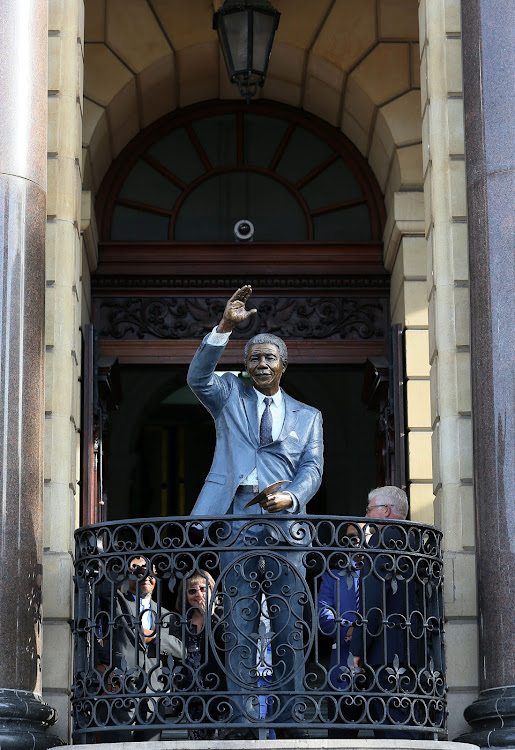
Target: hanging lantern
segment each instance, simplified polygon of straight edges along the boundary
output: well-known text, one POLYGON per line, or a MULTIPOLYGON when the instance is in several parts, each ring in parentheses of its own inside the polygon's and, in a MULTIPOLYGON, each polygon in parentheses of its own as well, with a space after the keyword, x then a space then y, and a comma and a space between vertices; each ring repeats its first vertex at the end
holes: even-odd
POLYGON ((263 86, 266 75, 275 33, 279 23, 280 13, 266 0, 225 0, 224 5, 213 15, 213 28, 217 31, 230 80, 237 83, 240 93, 248 102, 256 94, 258 86, 263 86))

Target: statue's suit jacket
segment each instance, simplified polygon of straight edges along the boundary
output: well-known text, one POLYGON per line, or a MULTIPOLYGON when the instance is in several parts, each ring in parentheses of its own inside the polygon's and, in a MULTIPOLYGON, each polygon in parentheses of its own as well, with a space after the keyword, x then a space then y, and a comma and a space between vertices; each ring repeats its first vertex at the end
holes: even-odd
MULTIPOLYGON (((260 490, 282 478, 292 483, 284 486, 298 501, 297 513, 304 513, 306 505, 321 485, 323 461, 322 417, 318 410, 295 400, 283 392, 285 407, 285 420, 278 439, 260 447, 257 408, 257 396, 253 388, 231 373, 218 376, 214 372, 224 347, 208 344, 205 337, 195 356, 188 371, 188 384, 213 417, 216 427, 216 446, 212 466, 193 510, 193 515, 218 516, 228 513, 236 490, 253 469, 257 468, 260 490)), ((261 506, 254 506, 248 513, 261 513, 261 506)))

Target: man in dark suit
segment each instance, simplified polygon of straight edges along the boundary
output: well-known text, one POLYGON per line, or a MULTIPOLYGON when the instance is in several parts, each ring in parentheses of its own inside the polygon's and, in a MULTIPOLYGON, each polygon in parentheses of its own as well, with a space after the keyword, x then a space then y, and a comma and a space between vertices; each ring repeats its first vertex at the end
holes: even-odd
MULTIPOLYGON (((193 511, 195 515, 210 516, 233 515, 243 520, 232 520, 226 546, 236 548, 220 554, 228 636, 226 656, 228 691, 234 693, 232 723, 247 724, 258 716, 256 650, 262 595, 267 598, 272 642, 274 677, 278 690, 285 693, 278 700, 276 716, 278 723, 291 723, 291 693, 302 692, 302 673, 303 647, 296 624, 302 621, 303 583, 298 571, 302 569, 301 554, 294 552, 295 540, 306 543, 296 516, 305 512, 306 504, 320 487, 323 463, 322 417, 319 411, 293 399, 280 389, 280 381, 287 365, 287 351, 283 340, 269 334, 258 335, 249 341, 245 349, 245 365, 251 381, 248 386, 232 373, 216 374, 215 369, 233 328, 257 312, 244 308, 252 290, 246 285, 236 291, 228 301, 221 321, 202 343, 193 360, 188 373, 188 384, 215 420, 217 441, 212 465, 193 511), (258 505, 246 509, 245 505, 259 491, 278 480, 289 480, 285 488, 267 495, 258 505), (292 519, 266 524, 267 515, 278 513, 289 514, 292 519), (279 556, 273 552, 274 541, 292 548, 279 556), (245 517, 262 515, 264 520, 246 526, 245 517), (268 545, 271 553, 252 554, 252 546, 262 547, 268 545), (256 691, 250 698, 242 695, 244 689, 256 691)), ((237 739, 254 738, 252 730, 241 728, 226 735, 237 739)), ((293 727, 286 730, 278 729, 278 736, 298 737, 306 735, 293 727)))
POLYGON ((102 631, 97 656, 97 670, 101 673, 105 695, 113 698, 110 701, 114 722, 127 725, 149 722, 149 728, 135 731, 129 728, 105 732, 105 740, 111 742, 156 740, 160 738, 159 722, 151 726, 153 708, 143 696, 147 693, 166 692, 162 668, 170 663, 169 657, 182 660, 182 642, 173 634, 179 630, 173 614, 152 599, 156 583, 155 575, 149 571, 145 558, 135 557, 129 561, 129 573, 126 591, 116 590, 113 595, 112 586, 107 582, 101 585, 97 618, 102 631))
POLYGON ((416 692, 420 668, 425 664, 422 649, 423 624, 420 616, 411 616, 421 609, 419 586, 410 553, 415 540, 401 524, 382 524, 381 521, 405 520, 408 513, 408 500, 404 491, 394 486, 383 486, 369 492, 366 516, 374 521, 365 530, 367 553, 363 555, 359 592, 361 613, 367 623, 363 625, 357 623, 353 630, 350 649, 354 657, 355 668, 366 672, 370 714, 374 721, 384 724, 385 728, 375 729, 375 737, 385 739, 421 739, 425 736, 418 731, 396 729, 393 725, 412 724, 420 717, 410 714, 409 700, 403 700, 403 696, 416 692))
MULTIPOLYGON (((332 645, 329 669, 327 676, 327 691, 348 691, 352 685, 353 662, 350 647, 354 626, 358 613, 357 591, 359 583, 358 570, 352 564, 348 568, 327 570, 322 577, 318 598, 318 615, 320 630, 332 639, 332 645)), ((348 727, 347 723, 351 723, 359 717, 360 711, 356 706, 349 705, 348 699, 340 699, 333 693, 328 701, 328 718, 335 721, 328 727, 328 739, 347 739, 357 737, 358 730, 348 727)))

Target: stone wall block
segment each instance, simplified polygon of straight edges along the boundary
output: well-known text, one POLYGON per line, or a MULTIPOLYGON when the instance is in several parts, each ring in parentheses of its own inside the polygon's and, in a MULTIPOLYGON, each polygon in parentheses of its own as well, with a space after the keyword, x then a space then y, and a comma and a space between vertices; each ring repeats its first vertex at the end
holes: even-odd
POLYGON ((457 406, 459 415, 470 415, 472 407, 471 404, 471 385, 470 352, 458 352, 456 356, 457 390, 458 404, 457 406))
MULTIPOLYGON (((450 483, 452 485, 458 484, 460 480, 460 445, 459 424, 460 418, 452 414, 445 416, 440 415, 439 424, 440 440, 438 460, 440 469, 442 484, 450 483)), ((440 360, 440 383, 442 379, 442 369, 440 360)))
POLYGON ((419 38, 421 46, 421 52, 425 47, 427 43, 427 35, 426 12, 426 0, 419 0, 418 16, 419 28, 419 38))
POLYGON ((462 54, 461 39, 451 37, 446 40, 446 57, 447 91, 451 94, 461 94, 463 90, 462 54))
POLYGON ((475 549, 476 544, 475 525, 475 515, 474 492, 473 483, 462 484, 460 488, 460 499, 462 514, 462 548, 470 551, 475 549))
MULTIPOLYGON (((442 283, 437 285, 433 296, 435 300, 435 341, 439 354, 443 352, 455 352, 456 346, 456 293, 458 291, 453 283, 447 284, 442 283)), ((435 237, 435 245, 437 244, 435 237)))
POLYGON ((429 153, 429 161, 427 169, 425 173, 424 188, 423 192, 424 194, 424 212, 425 232, 427 238, 433 225, 432 191, 432 167, 431 156, 429 153))
POLYGON ((67 622, 55 621, 51 621, 45 620, 45 652, 48 654, 58 655, 58 658, 46 658, 42 660, 42 676, 44 685, 48 689, 58 689, 67 684, 71 684, 72 663, 71 640, 71 630, 67 622))
POLYGON ((73 615, 73 563, 70 554, 53 554, 45 553, 44 558, 43 591, 43 605, 45 612, 45 617, 69 621, 73 615))
POLYGON ((58 32, 62 28, 63 18, 63 6, 66 0, 48 0, 48 32, 58 32))
POLYGON ((464 124, 463 99, 461 98, 452 98, 448 100, 447 105, 449 152, 451 156, 463 156, 465 151, 464 138, 464 124))
POLYGON ((410 281, 405 284, 404 292, 405 298, 405 322, 406 326, 427 327, 428 323, 427 298, 425 281, 410 281))
POLYGON ((69 415, 65 416, 55 415, 45 418, 45 450, 44 473, 45 480, 50 480, 68 486, 73 481, 76 474, 76 432, 69 415))
POLYGON ((46 414, 58 415, 64 417, 70 417, 70 408, 72 403, 74 382, 76 375, 74 372, 75 367, 70 350, 62 349, 56 349, 46 353, 45 366, 45 410, 46 414))
POLYGON ((46 346, 50 345, 69 354, 72 349, 75 349, 75 344, 77 333, 77 328, 75 318, 75 312, 76 298, 73 290, 68 287, 55 285, 57 286, 47 287, 46 294, 46 346))
MULTIPOLYGON (((63 554, 72 554, 73 548, 73 533, 75 526, 75 497, 68 480, 66 482, 46 481, 44 488, 44 520, 43 543, 45 552, 51 551, 63 554)), ((52 607, 51 601, 52 597, 51 593, 47 588, 47 598, 45 608, 45 617, 47 613, 46 605, 52 607)), ((47 422, 52 421, 47 418, 47 422)))
POLYGON ((81 130, 77 126, 77 101, 75 96, 66 95, 60 94, 61 95, 50 96, 48 100, 49 113, 48 132, 48 150, 49 154, 69 157, 75 159, 80 150, 77 150, 78 142, 78 134, 81 130))
POLYGON ((440 450, 440 423, 438 419, 433 426, 431 436, 432 473, 433 485, 433 492, 435 495, 435 523, 438 527, 444 529, 441 520, 440 503, 441 499, 439 495, 442 482, 441 475, 441 469, 439 460, 440 450))
POLYGON ((438 377, 434 381, 434 386, 438 391, 438 416, 443 417, 455 416, 458 412, 458 388, 456 370, 456 351, 451 349, 439 351, 438 356, 438 377))
POLYGON ((458 222, 454 221, 451 228, 452 239, 453 259, 454 279, 456 282, 468 284, 469 278, 468 249, 467 222, 465 221, 458 222))
POLYGON ((473 465, 472 442, 472 425, 471 418, 467 417, 460 417, 458 422, 459 428, 458 432, 459 436, 459 458, 460 480, 467 482, 472 482, 473 478, 473 465))
POLYGON ((75 262, 73 256, 73 250, 77 237, 77 228, 69 221, 54 220, 47 223, 46 236, 46 274, 47 286, 51 284, 61 285, 71 288, 76 280, 75 262))
POLYGON ((79 203, 81 190, 80 175, 75 158, 59 158, 48 159, 48 173, 47 216, 58 217, 59 219, 77 223, 79 219, 79 203))
POLYGON ((428 102, 427 105, 424 109, 422 120, 422 165, 424 181, 427 179, 427 172, 430 162, 430 149, 429 134, 430 112, 430 105, 428 102))
POLYGON ((402 240, 404 251, 403 259, 404 263, 404 272, 407 279, 419 280, 426 277, 426 255, 427 251, 426 242, 423 236, 418 236, 404 236, 402 240))
POLYGON ((466 505, 465 510, 462 505, 461 485, 457 481, 455 484, 449 483, 440 489, 438 494, 439 514, 439 526, 446 529, 443 540, 443 547, 445 552, 454 552, 463 550, 463 529, 464 513, 470 509, 466 505))
MULTIPOLYGON (((396 154, 399 166, 400 174, 400 183, 403 188, 411 189, 420 188, 423 184, 422 144, 415 144, 413 145, 404 147, 397 149, 396 154)), ((395 190, 399 189, 396 185, 395 190)))
POLYGON ((465 163, 464 159, 454 159, 449 162, 451 189, 451 209, 453 218, 461 219, 465 218, 467 214, 466 201, 466 186, 465 163))
POLYGON ((474 617, 477 615, 475 554, 471 552, 451 552, 445 554, 444 565, 445 585, 444 589, 446 618, 474 617))
POLYGON ((429 349, 428 334, 427 330, 419 330, 407 329, 405 333, 406 359, 406 370, 408 378, 417 377, 428 377, 430 372, 429 361, 429 349))
POLYGON ((56 92, 61 90, 61 67, 62 63, 61 46, 61 40, 60 36, 50 36, 48 40, 48 90, 56 92))
POLYGON ((455 333, 456 345, 459 347, 464 347, 468 348, 470 345, 470 312, 469 291, 468 287, 456 287, 454 292, 455 302, 455 333))
POLYGON ((431 423, 430 391, 429 380, 408 380, 407 387, 407 401, 408 403, 407 416, 408 429, 431 429, 431 423))
POLYGON ((445 0, 445 31, 449 34, 457 34, 461 33, 461 0, 445 0))
POLYGON ((410 499, 410 517, 412 521, 429 524, 434 524, 434 497, 431 482, 427 483, 418 483, 412 482, 409 489, 410 499))
POLYGON ((446 626, 447 679, 448 683, 456 687, 474 687, 478 684, 477 663, 477 626, 473 621, 468 622, 462 620, 454 621, 450 620, 446 626))
POLYGON ((433 360, 430 372, 430 405, 431 427, 433 428, 440 414, 439 402, 438 379, 438 355, 436 355, 433 360))
POLYGON ((431 365, 438 353, 436 341, 436 289, 434 289, 429 293, 428 314, 428 334, 429 356, 429 361, 431 365))
POLYGON ((432 475, 431 446, 431 431, 422 431, 418 432, 410 431, 408 435, 408 444, 410 475, 410 480, 414 481, 430 479, 432 475))

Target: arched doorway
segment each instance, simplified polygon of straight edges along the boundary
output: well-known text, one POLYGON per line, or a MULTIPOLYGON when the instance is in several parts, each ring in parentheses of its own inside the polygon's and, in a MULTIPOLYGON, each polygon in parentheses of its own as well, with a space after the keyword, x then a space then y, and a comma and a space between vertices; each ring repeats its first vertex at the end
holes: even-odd
POLYGON ((255 291, 252 300, 259 313, 233 335, 219 367, 240 371, 244 340, 263 329, 280 334, 288 342, 291 364, 282 383, 292 395, 321 408, 325 420, 326 466, 323 488, 310 506, 317 513, 359 513, 366 490, 393 470, 387 397, 390 353, 388 300, 389 278, 382 264, 381 236, 384 217, 382 197, 367 163, 341 132, 314 117, 293 108, 263 101, 252 104, 218 101, 187 108, 166 117, 140 133, 111 166, 98 195, 97 212, 101 238, 98 268, 92 280, 94 323, 98 338, 98 355, 107 363, 118 360, 122 394, 118 413, 103 421, 103 435, 109 421, 111 430, 109 447, 100 445, 99 472, 86 483, 90 521, 98 517, 99 496, 111 518, 188 513, 208 467, 213 443, 210 421, 184 390, 186 368, 199 342, 218 320, 226 300, 235 287, 251 282, 255 291), (256 228, 252 243, 235 243, 233 229, 238 219, 250 219, 256 228))

